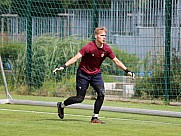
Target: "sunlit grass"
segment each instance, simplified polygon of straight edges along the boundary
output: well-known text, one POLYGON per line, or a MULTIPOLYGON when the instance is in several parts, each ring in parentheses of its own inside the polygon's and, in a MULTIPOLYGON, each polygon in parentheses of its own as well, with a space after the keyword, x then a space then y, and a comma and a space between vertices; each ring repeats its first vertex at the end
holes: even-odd
POLYGON ((69 136, 71 135, 76 136, 86 136, 84 135, 92 136, 96 134, 100 136, 117 136, 121 135, 126 136, 153 136, 157 135, 162 136, 179 136, 181 132, 180 128, 181 124, 180 120, 176 118, 163 117, 142 115, 110 112, 101 111, 100 115, 100 119, 106 121, 106 124, 102 125, 98 124, 91 124, 90 122, 92 111, 90 110, 75 109, 67 108, 65 110, 65 118, 62 120, 58 118, 57 113, 57 108, 53 107, 32 106, 22 105, 16 105, 6 104, 4 105, 0 105, 0 131, 2 136, 11 136, 9 135, 17 136, 21 135, 30 136, 34 135, 41 136, 56 136, 60 135, 69 136), (5 108, 7 110, 1 110, 5 108))

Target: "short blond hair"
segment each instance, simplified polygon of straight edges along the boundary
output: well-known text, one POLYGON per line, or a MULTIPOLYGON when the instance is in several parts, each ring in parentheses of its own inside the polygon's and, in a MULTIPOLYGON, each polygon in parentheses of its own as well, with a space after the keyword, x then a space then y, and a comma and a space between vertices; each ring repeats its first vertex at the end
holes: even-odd
POLYGON ((106 27, 97 27, 94 31, 94 35, 98 35, 100 31, 105 31, 107 34, 107 30, 106 27))

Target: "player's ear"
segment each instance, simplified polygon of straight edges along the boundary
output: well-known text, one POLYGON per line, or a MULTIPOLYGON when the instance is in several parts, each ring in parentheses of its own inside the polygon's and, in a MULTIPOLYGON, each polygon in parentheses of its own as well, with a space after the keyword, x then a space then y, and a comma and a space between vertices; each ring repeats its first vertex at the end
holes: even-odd
POLYGON ((96 38, 97 38, 97 35, 93 36, 96 38))

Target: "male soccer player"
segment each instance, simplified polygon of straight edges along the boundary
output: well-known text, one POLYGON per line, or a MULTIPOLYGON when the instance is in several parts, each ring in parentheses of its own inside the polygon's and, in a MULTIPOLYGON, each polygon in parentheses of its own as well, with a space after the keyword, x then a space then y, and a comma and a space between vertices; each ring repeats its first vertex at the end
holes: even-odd
POLYGON ((106 123, 98 119, 99 112, 102 106, 104 100, 105 94, 104 82, 102 78, 101 73, 100 66, 107 56, 108 57, 121 69, 123 70, 130 76, 134 79, 135 78, 135 74, 127 69, 125 65, 119 60, 118 60, 109 46, 105 43, 107 30, 105 27, 97 27, 94 32, 95 40, 90 42, 83 46, 77 54, 65 63, 65 65, 57 68, 53 71, 55 73, 60 70, 62 70, 74 63, 79 59, 81 58, 81 61, 77 70, 76 79, 76 89, 77 93, 76 96, 74 96, 70 97, 63 102, 59 102, 57 103, 58 111, 58 115, 62 120, 64 117, 64 108, 69 105, 77 103, 81 103, 84 99, 86 94, 86 89, 87 91, 89 84, 93 87, 97 94, 97 99, 95 100, 93 116, 92 115, 91 123, 97 123, 101 124, 106 123))

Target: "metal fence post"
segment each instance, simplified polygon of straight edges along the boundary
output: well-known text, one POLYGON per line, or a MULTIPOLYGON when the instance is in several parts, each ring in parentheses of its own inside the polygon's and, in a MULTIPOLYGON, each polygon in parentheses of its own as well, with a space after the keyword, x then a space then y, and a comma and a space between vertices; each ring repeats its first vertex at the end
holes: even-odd
POLYGON ((27 42, 27 58, 26 69, 27 67, 26 72, 26 78, 27 84, 30 90, 31 84, 31 67, 32 63, 31 65, 32 61, 32 23, 31 8, 31 0, 27 0, 27 7, 26 11, 27 23, 27 40, 26 38, 27 42))
POLYGON ((164 95, 165 93, 164 98, 166 103, 168 104, 169 102, 170 85, 170 49, 171 33, 171 18, 172 10, 171 12, 172 6, 172 1, 168 0, 166 0, 165 3, 165 62, 164 77, 164 95))
POLYGON ((94 0, 93 3, 93 29, 92 40, 96 39, 94 37, 94 31, 96 27, 98 27, 99 16, 98 15, 98 0, 94 0))

